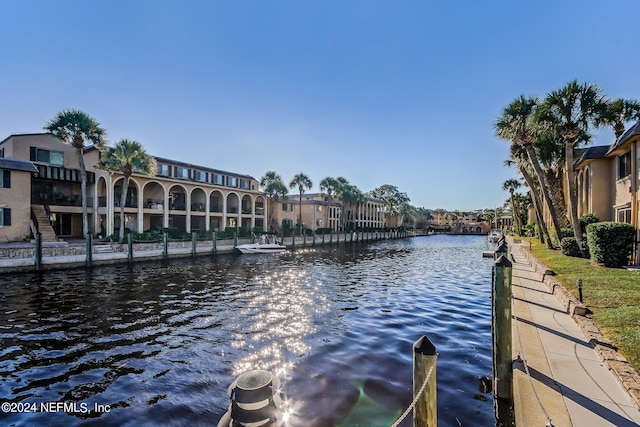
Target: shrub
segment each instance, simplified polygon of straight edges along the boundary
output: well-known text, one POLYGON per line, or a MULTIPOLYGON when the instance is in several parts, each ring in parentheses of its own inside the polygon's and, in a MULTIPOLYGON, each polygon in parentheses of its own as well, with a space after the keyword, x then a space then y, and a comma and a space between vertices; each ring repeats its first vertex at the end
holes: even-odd
POLYGON ((560 231, 561 238, 564 240, 566 238, 571 237, 575 237, 574 234, 573 228, 562 228, 560 231))
POLYGON ((583 233, 586 233, 586 228, 589 224, 596 223, 600 222, 599 218, 594 214, 590 213, 592 214, 587 214, 580 217, 579 220, 580 226, 583 233))
POLYGON ((592 261, 603 264, 608 267, 618 267, 627 264, 628 258, 632 251, 635 229, 632 225, 626 223, 604 222, 592 223, 587 226, 587 235, 588 245, 592 261))
POLYGON ((562 253, 567 256, 576 257, 581 257, 580 246, 575 238, 576 237, 566 237, 562 239, 560 246, 562 253))

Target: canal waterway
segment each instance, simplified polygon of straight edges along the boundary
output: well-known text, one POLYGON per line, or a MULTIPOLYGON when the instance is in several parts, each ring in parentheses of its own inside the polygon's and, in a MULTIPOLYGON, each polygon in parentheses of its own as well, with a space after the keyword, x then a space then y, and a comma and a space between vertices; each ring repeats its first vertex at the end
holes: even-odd
MULTIPOLYGON (((481 377, 491 375, 491 260, 481 258, 481 251, 487 248, 486 237, 437 235, 363 244, 301 249, 281 254, 205 257, 161 263, 139 263, 130 268, 119 266, 98 267, 89 272, 78 270, 0 276, 0 401, 19 403, 63 402, 76 404, 76 410, 44 413, 0 414, 0 424, 23 426, 41 425, 194 426, 215 426, 228 407, 227 387, 240 374, 250 369, 268 369, 280 377, 291 415, 286 426, 322 427, 341 426, 388 427, 412 401, 412 343, 426 334, 438 350, 437 375, 439 426, 494 426, 492 395, 481 390, 481 377)), ((411 415, 401 426, 411 426, 411 415)))

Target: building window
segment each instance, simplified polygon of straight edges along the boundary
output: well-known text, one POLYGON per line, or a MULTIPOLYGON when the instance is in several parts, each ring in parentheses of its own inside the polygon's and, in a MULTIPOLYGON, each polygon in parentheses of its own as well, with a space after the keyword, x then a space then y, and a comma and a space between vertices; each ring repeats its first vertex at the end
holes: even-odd
POLYGON ((618 209, 616 213, 616 220, 617 222, 626 223, 631 223, 631 209, 629 206, 628 208, 618 209))
POLYGON ((195 181, 204 182, 208 182, 208 173, 200 171, 194 171, 194 179, 195 181))
POLYGON ((0 169, 0 188, 10 188, 11 186, 11 179, 10 170, 8 170, 0 169))
POLYGON ((293 212, 294 208, 294 205, 290 203, 282 203, 282 210, 286 212, 293 212))
POLYGON ((232 187, 237 187, 237 178, 228 176, 227 179, 227 186, 232 187))
POLYGON ((282 228, 285 229, 292 228, 293 226, 293 221, 290 219, 283 219, 282 222, 282 228))
POLYGON ((175 167, 174 172, 174 176, 175 178, 184 179, 189 179, 189 170, 185 168, 177 167, 175 167))
POLYGON ((250 190, 250 182, 249 180, 241 179, 239 181, 239 188, 244 189, 250 190))
POLYGON ((3 148, 1 149, 0 150, 0 158, 4 158, 4 148, 3 148))
POLYGON ((622 179, 628 177, 631 173, 631 153, 630 151, 618 157, 618 179, 622 179))
POLYGON ((212 178, 211 180, 212 184, 217 185, 224 185, 224 176, 217 174, 212 174, 212 178))
POLYGON ((39 148, 35 147, 30 147, 30 160, 39 162, 46 163, 63 166, 64 164, 64 153, 59 151, 53 151, 39 148))
POLYGON ((11 210, 12 209, 4 207, 6 208, 0 208, 0 227, 6 226, 10 226, 11 224, 11 210))
POLYGON ((162 164, 158 163, 157 166, 157 175, 170 177, 170 166, 166 164, 162 164))

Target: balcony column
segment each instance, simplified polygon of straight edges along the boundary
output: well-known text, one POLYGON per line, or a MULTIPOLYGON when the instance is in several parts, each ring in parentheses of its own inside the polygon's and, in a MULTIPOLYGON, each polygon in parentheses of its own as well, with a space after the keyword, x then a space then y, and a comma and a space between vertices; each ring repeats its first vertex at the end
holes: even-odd
POLYGON ((185 205, 186 215, 186 232, 189 233, 191 232, 191 192, 189 192, 185 191, 185 199, 186 207, 185 205))
POLYGON ((210 200, 211 194, 207 194, 209 195, 206 195, 205 204, 205 231, 210 231, 210 200))
POLYGON ((169 212, 170 208, 169 203, 169 189, 163 187, 164 191, 164 195, 163 214, 163 228, 168 228, 169 226, 169 212))
POLYGON ((115 193, 113 180, 114 176, 113 173, 110 173, 108 179, 107 186, 106 209, 107 223, 106 225, 107 235, 112 235, 114 232, 114 193, 115 193))
POLYGON ((143 191, 144 185, 140 185, 138 192, 137 213, 137 223, 138 233, 144 232, 144 196, 143 191))
POLYGON ((255 228, 256 212, 256 205, 255 198, 252 196, 250 196, 251 204, 251 229, 255 228))
POLYGON ((228 193, 227 195, 223 194, 221 194, 222 202, 222 214, 223 212, 222 221, 222 227, 221 225, 222 230, 221 231, 225 230, 227 226, 227 201, 228 193))

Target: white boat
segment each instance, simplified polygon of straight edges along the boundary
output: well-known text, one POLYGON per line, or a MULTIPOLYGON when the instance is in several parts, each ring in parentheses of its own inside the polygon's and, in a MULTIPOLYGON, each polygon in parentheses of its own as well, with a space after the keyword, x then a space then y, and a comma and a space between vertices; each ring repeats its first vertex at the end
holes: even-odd
POLYGON ((286 246, 282 244, 282 242, 277 240, 276 235, 266 234, 262 234, 255 243, 237 245, 236 248, 238 251, 244 254, 254 254, 275 253, 282 252, 286 250, 286 246))
POLYGON ((496 229, 492 230, 488 233, 488 238, 489 242, 494 243, 495 243, 502 237, 502 233, 498 230, 494 230, 496 229))

